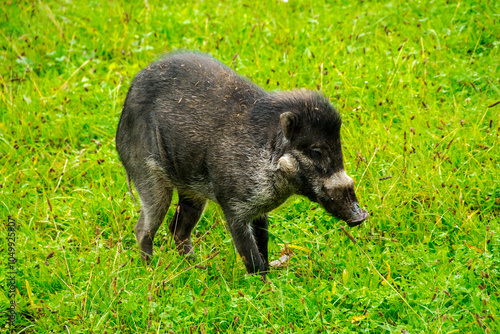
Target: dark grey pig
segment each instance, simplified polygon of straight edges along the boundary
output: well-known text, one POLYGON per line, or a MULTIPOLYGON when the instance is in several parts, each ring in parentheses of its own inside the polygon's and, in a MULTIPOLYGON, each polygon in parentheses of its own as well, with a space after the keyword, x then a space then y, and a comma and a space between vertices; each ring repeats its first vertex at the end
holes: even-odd
POLYGON ((134 230, 144 258, 148 262, 153 250, 153 239, 167 212, 174 188, 178 190, 179 204, 169 227, 180 253, 194 257, 191 234, 201 215, 208 199, 218 203, 224 212, 234 243, 249 273, 259 272, 264 278, 268 268, 268 224, 267 213, 280 205, 292 194, 301 194, 322 205, 328 212, 355 227, 368 217, 368 213, 360 208, 353 187, 353 181, 344 171, 340 134, 341 118, 326 97, 315 91, 301 90, 286 92, 267 92, 236 73, 221 63, 206 55, 189 53, 177 53, 153 63, 138 73, 128 92, 116 134, 116 146, 128 176, 135 183, 143 207, 134 230))

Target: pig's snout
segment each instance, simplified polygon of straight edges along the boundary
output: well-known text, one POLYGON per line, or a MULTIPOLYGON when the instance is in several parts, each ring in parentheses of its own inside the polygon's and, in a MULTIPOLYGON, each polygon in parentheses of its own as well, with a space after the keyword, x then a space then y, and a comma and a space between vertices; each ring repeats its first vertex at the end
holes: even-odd
POLYGON ((369 217, 369 213, 365 210, 360 208, 358 204, 359 203, 354 203, 353 207, 352 208, 352 214, 350 220, 349 218, 345 220, 350 227, 352 227, 356 226, 360 224, 369 217))
POLYGON ((342 171, 335 174, 324 183, 322 189, 323 194, 327 195, 328 200, 324 201, 320 201, 326 210, 338 218, 342 219, 351 227, 357 226, 367 219, 369 215, 367 211, 360 208, 354 190, 354 181, 343 171, 342 171))

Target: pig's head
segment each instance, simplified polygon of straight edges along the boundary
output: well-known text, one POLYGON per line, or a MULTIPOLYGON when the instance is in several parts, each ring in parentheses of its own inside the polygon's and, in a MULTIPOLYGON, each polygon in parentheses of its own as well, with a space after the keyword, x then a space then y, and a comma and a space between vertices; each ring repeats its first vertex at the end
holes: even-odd
POLYGON ((367 211, 360 208, 354 190, 354 182, 346 173, 344 169, 340 135, 341 121, 340 115, 332 106, 326 98, 315 92, 302 90, 292 92, 287 96, 281 96, 283 109, 280 113, 279 130, 283 138, 278 167, 296 187, 297 192, 320 204, 332 215, 345 221, 350 226, 360 225, 369 215, 367 211))

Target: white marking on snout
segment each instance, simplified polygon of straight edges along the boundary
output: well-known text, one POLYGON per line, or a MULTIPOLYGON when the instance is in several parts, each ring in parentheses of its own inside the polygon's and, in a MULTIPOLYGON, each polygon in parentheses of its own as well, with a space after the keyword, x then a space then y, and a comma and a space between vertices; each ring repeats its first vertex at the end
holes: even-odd
POLYGON ((352 178, 348 176, 344 170, 343 170, 333 174, 333 175, 326 179, 324 183, 324 187, 327 189, 342 188, 350 188, 354 187, 354 182, 352 178))
POLYGON ((282 172, 289 173, 295 173, 298 171, 299 167, 297 162, 295 158, 288 154, 284 154, 278 161, 278 167, 282 172))

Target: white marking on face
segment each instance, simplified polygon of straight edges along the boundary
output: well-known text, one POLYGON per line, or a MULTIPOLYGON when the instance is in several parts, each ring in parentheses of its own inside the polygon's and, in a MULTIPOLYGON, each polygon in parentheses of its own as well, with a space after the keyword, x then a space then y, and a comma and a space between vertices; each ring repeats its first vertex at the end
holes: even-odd
POLYGON ((298 164, 295 158, 288 154, 284 154, 278 161, 278 168, 282 171, 286 173, 295 173, 299 170, 298 164))
POLYGON ((327 179, 325 180, 324 184, 325 188, 329 189, 340 188, 351 188, 354 186, 354 182, 352 178, 348 176, 344 170, 335 173, 327 179))

